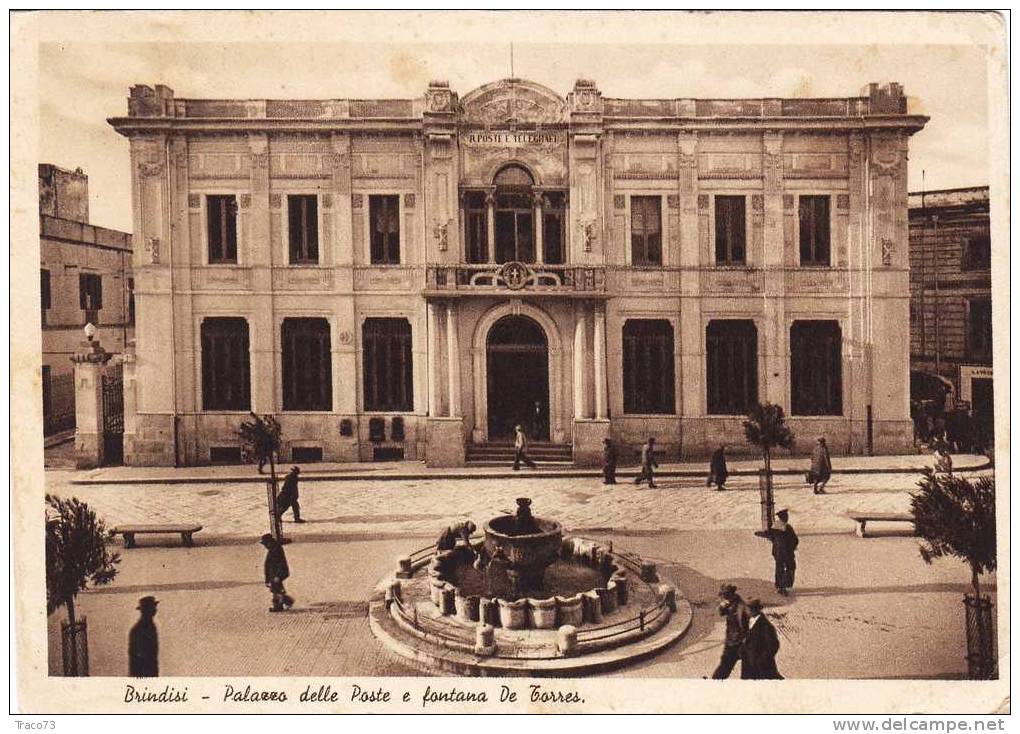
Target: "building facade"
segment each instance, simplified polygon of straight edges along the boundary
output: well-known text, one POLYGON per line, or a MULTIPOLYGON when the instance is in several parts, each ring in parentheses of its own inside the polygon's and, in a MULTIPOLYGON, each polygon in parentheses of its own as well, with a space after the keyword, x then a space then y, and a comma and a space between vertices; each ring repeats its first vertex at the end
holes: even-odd
POLYGON ((994 427, 992 366, 991 248, 988 186, 913 193, 909 194, 911 367, 913 371, 914 397, 921 400, 939 391, 926 376, 933 376, 947 387, 950 398, 945 408, 971 409, 982 439, 991 439, 994 427))
POLYGON ((83 328, 88 322, 97 327, 97 334, 108 351, 119 354, 133 335, 133 307, 132 243, 131 234, 89 224, 88 176, 80 170, 69 171, 50 164, 40 164, 38 168, 39 188, 41 317, 42 337, 42 391, 45 435, 50 436, 75 428, 75 393, 72 356, 84 339, 83 328))
POLYGON ((564 97, 539 84, 513 79, 487 84, 461 97, 444 82, 432 82, 418 100, 180 100, 165 86, 131 88, 128 116, 109 120, 130 141, 134 192, 137 347, 125 366, 125 460, 136 465, 237 461, 236 425, 251 411, 277 414, 283 427, 285 459, 341 461, 407 457, 438 465, 462 465, 471 447, 506 440, 517 423, 535 439, 568 446, 579 465, 598 461, 605 436, 635 448, 653 434, 668 456, 698 456, 724 441, 738 452, 744 443, 740 417, 754 400, 782 404, 805 450, 823 433, 835 452, 897 452, 910 446, 906 144, 927 118, 908 114, 900 85, 869 85, 861 96, 835 99, 610 99, 583 79, 564 97))

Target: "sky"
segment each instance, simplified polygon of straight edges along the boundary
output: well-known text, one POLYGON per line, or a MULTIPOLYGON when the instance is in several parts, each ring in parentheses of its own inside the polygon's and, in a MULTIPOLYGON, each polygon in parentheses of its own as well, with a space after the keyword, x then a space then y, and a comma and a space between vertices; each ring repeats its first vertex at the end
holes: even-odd
POLYGON ((910 190, 926 189, 987 185, 989 176, 987 58, 979 45, 736 45, 732 44, 529 42, 527 33, 505 34, 498 42, 466 43, 445 35, 435 42, 391 43, 377 41, 301 42, 45 42, 39 44, 40 161, 72 169, 80 167, 89 175, 91 220, 94 224, 131 231, 129 144, 108 125, 107 117, 126 115, 128 90, 134 84, 167 84, 179 98, 408 98, 421 96, 430 79, 446 79, 461 97, 480 84, 511 76, 509 46, 513 43, 513 75, 543 84, 565 97, 578 77, 594 79, 604 96, 641 98, 710 97, 856 97, 867 83, 897 81, 904 85, 911 112, 931 116, 926 128, 911 139, 908 170, 910 190))

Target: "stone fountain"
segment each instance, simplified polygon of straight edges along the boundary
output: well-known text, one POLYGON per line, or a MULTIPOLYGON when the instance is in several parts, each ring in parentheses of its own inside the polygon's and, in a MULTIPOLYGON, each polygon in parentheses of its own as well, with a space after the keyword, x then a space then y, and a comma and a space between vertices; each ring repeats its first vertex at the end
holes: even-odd
POLYGON ((506 514, 492 518, 484 524, 484 553, 490 559, 502 557, 506 559, 506 572, 509 583, 509 596, 515 600, 542 587, 545 570, 560 556, 563 534, 561 525, 556 521, 534 517, 530 512, 531 498, 517 498, 517 512, 513 515, 506 514))

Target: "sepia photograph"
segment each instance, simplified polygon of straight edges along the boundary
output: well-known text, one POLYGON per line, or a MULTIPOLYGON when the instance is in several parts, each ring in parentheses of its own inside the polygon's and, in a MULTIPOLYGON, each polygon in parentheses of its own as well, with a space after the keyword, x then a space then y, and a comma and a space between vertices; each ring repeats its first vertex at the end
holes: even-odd
POLYGON ((989 719, 1009 711, 1009 200, 1007 20, 993 12, 96 11, 11 13, 11 116, 12 629, 21 713, 675 713, 970 714, 989 719))

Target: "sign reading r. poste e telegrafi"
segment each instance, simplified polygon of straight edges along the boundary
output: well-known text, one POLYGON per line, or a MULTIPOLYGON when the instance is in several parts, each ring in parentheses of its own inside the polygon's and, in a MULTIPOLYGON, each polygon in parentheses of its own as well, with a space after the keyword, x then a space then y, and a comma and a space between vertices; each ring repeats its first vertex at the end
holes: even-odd
POLYGON ((478 145, 508 147, 519 147, 541 145, 555 145, 563 142, 563 135, 558 132, 512 131, 492 131, 488 132, 473 132, 462 135, 461 140, 471 145, 478 145))

